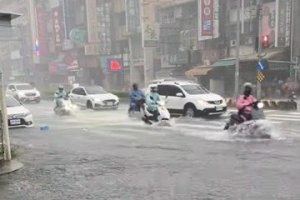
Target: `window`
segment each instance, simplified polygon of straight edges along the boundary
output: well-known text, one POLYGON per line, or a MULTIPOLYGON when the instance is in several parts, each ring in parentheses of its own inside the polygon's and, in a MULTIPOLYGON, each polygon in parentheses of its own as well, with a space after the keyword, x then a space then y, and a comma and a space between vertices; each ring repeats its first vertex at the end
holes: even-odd
POLYGON ((82 96, 86 95, 86 94, 83 88, 76 88, 72 90, 72 93, 78 95, 82 95, 82 96))
POLYGON ((177 93, 183 93, 180 88, 176 87, 178 86, 166 85, 158 85, 158 93, 163 96, 176 96, 177 93))
POLYGON ((22 105, 16 100, 12 97, 11 96, 7 96, 6 99, 7 108, 8 107, 17 107, 22 105))
POLYGON ((85 88, 88 94, 107 94, 107 92, 100 86, 94 86, 92 87, 87 87, 85 88))
POLYGON ((9 85, 8 88, 10 90, 15 90, 15 86, 13 85, 9 85))
POLYGON ((17 90, 33 90, 33 87, 30 85, 25 84, 23 85, 16 85, 17 90))
POLYGON ((194 95, 203 94, 207 94, 210 92, 207 89, 199 85, 195 85, 197 84, 193 85, 183 85, 181 86, 183 90, 184 90, 189 94, 194 95))
POLYGON ((123 12, 119 14, 118 17, 119 22, 119 26, 125 26, 126 24, 126 17, 125 12, 123 12))

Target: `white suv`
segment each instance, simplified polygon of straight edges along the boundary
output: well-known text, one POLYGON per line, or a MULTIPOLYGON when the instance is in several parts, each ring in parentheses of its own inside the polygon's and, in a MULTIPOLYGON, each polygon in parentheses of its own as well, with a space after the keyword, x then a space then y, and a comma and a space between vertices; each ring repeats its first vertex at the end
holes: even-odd
POLYGON ((7 90, 6 92, 7 94, 12 96, 21 102, 34 102, 39 103, 41 99, 40 92, 34 88, 29 84, 23 83, 16 83, 18 84, 13 83, 15 84, 10 84, 7 86, 7 90))
POLYGON ((220 95, 214 94, 209 91, 200 85, 196 83, 185 81, 164 81, 166 82, 161 82, 157 84, 159 96, 166 97, 166 106, 170 112, 170 113, 175 114, 179 114, 187 116, 192 117, 203 115, 220 115, 224 114, 227 110, 227 105, 225 100, 220 95))

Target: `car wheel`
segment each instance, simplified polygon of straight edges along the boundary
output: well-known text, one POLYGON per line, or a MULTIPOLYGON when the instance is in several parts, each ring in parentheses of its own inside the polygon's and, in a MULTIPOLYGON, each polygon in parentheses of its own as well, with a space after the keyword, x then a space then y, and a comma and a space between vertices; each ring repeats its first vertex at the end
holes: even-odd
POLYGON ((91 102, 89 100, 87 103, 87 108, 89 109, 93 109, 93 106, 91 102))
POLYGON ((191 105, 187 105, 184 110, 184 115, 187 117, 191 117, 192 118, 196 116, 196 110, 195 106, 191 105))
POLYGON ((38 105, 39 104, 41 100, 40 101, 39 99, 35 101, 38 105))

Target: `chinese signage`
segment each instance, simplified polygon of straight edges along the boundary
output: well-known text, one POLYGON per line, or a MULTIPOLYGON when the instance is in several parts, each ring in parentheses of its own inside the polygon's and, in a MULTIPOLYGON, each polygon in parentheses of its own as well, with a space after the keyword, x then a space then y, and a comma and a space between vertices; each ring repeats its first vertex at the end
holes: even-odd
POLYGON ((98 0, 97 3, 97 22, 98 36, 100 45, 100 49, 99 50, 101 55, 106 55, 111 53, 112 44, 111 39, 111 22, 110 18, 111 10, 111 1, 109 0, 98 0))
POLYGON ((199 32, 198 39, 200 40, 204 40, 208 39, 217 38, 219 37, 219 0, 198 0, 198 14, 199 12, 198 18, 199 16, 198 23, 198 30, 199 28, 198 34, 199 32))
POLYGON ((291 0, 277 0, 277 23, 276 38, 276 42, 275 46, 278 47, 283 47, 290 46, 291 38, 291 31, 290 33, 291 25, 291 0))
POLYGON ((156 21, 155 16, 153 16, 153 13, 155 13, 155 5, 154 3, 150 3, 145 0, 142 0, 142 35, 143 47, 159 47, 159 30, 158 25, 156 21))
POLYGON ((123 59, 113 58, 108 58, 107 61, 107 69, 109 72, 113 72, 120 71, 123 69, 122 60, 123 59))
POLYGON ((94 27, 97 27, 97 4, 96 0, 89 0, 87 1, 86 2, 87 21, 87 26, 88 38, 88 42, 93 43, 99 42, 98 39, 98 33, 96 28, 94 27))
POLYGON ((52 9, 53 27, 54 42, 55 48, 56 51, 59 52, 63 50, 64 31, 62 20, 62 11, 61 7, 57 7, 52 9))
POLYGON ((275 35, 276 17, 276 3, 274 2, 270 2, 272 3, 265 3, 263 6, 263 10, 262 27, 262 35, 265 36, 269 36, 269 44, 274 44, 275 42, 275 35))
POLYGON ((127 32, 134 33, 138 32, 138 28, 140 27, 140 4, 139 0, 126 0, 126 16, 127 32))
POLYGON ((45 13, 43 8, 39 6, 37 7, 36 8, 36 12, 37 30, 37 40, 39 44, 39 55, 42 56, 46 54, 47 52, 47 41, 46 24, 45 13))

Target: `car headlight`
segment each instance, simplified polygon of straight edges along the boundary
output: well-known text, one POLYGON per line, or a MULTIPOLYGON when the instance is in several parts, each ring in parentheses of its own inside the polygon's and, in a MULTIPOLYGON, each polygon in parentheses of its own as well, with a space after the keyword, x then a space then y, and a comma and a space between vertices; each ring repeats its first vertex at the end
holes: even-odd
POLYGON ((199 103, 197 104, 203 105, 207 105, 209 103, 201 99, 196 101, 199 103))
POLYGON ((32 113, 28 111, 28 112, 25 113, 25 117, 27 117, 31 115, 32 115, 32 113))
POLYGON ((102 101, 98 98, 92 98, 91 100, 95 102, 99 102, 102 101))

